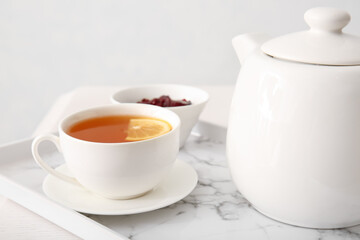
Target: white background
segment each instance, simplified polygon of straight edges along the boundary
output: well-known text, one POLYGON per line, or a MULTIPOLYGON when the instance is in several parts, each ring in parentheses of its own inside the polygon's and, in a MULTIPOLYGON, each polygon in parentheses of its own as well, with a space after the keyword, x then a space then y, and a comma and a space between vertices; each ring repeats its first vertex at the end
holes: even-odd
POLYGON ((147 83, 178 83, 199 85, 220 84, 234 84, 240 66, 231 45, 231 39, 238 34, 249 32, 266 32, 274 36, 308 28, 303 20, 303 13, 311 7, 324 6, 338 7, 349 11, 352 16, 352 21, 345 31, 360 35, 360 0, 354 0, 202 0, 87 0, 0 0, 0 144, 29 136, 55 100, 62 94, 83 85, 129 85, 147 83))

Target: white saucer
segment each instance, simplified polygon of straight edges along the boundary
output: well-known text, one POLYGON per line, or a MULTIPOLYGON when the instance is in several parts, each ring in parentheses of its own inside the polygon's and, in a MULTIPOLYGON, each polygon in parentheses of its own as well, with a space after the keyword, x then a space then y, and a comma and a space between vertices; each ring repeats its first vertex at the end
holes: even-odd
MULTIPOLYGON (((75 210, 79 212, 101 215, 125 215, 146 212, 165 207, 178 201, 190 194, 197 184, 198 178, 196 171, 188 164, 182 161, 177 160, 170 174, 155 189, 143 196, 134 199, 126 200, 113 200, 104 198, 94 194, 85 189, 63 181, 51 175, 47 175, 43 183, 43 190, 46 195, 53 200, 67 207, 75 210)), ((57 170, 66 174, 70 175, 65 163, 57 168, 57 170)))

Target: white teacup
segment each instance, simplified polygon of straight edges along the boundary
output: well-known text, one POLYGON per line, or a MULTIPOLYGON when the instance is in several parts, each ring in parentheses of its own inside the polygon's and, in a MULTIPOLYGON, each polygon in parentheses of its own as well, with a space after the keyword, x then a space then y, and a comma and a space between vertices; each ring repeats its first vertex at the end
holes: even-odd
POLYGON ((181 120, 180 137, 180 146, 182 148, 190 134, 192 129, 197 122, 201 113, 205 106, 209 98, 208 93, 201 89, 194 87, 185 85, 169 84, 152 84, 154 85, 137 86, 124 89, 117 92, 113 95, 111 99, 113 103, 135 103, 142 100, 144 98, 151 99, 160 97, 162 95, 168 95, 174 100, 185 99, 191 101, 191 105, 182 106, 174 107, 164 107, 174 112, 179 116, 181 120))
POLYGON ((46 171, 62 180, 66 181, 73 184, 81 185, 87 189, 106 198, 117 199, 128 199, 143 195, 154 188, 169 172, 173 166, 179 149, 179 137, 180 119, 176 114, 166 109, 155 106, 140 104, 118 104, 93 108, 78 112, 67 117, 59 123, 59 137, 51 134, 36 137, 33 141, 32 146, 32 152, 36 162, 46 171), (165 120, 172 126, 172 130, 165 134, 151 139, 133 142, 113 143, 103 143, 86 141, 75 138, 66 133, 69 127, 78 122, 90 118, 112 115, 135 115, 151 117, 165 120), (51 141, 56 145, 59 151, 63 153, 67 166, 74 176, 74 178, 65 175, 50 167, 47 163, 43 161, 38 152, 38 145, 44 141, 51 141))

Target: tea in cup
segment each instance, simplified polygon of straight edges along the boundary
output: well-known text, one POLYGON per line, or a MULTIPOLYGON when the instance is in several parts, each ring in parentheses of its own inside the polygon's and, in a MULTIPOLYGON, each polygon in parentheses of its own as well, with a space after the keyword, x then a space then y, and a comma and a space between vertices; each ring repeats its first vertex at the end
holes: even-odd
POLYGON ((112 199, 126 199, 138 197, 150 191, 160 183, 172 168, 179 150, 179 137, 180 119, 176 114, 169 110, 155 106, 138 104, 119 104, 93 108, 75 113, 63 119, 59 125, 59 137, 49 134, 36 137, 33 141, 32 150, 35 161, 46 171, 64 181, 81 186, 101 196, 112 199), (50 167, 40 156, 38 152, 38 145, 44 141, 51 141, 56 145, 59 151, 63 153, 65 161, 74 178, 63 174, 50 167))

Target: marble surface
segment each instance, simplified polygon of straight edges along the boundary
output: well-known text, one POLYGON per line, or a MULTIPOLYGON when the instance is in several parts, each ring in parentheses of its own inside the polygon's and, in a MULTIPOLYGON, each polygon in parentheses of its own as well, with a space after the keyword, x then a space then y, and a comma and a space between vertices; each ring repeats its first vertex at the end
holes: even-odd
MULTIPOLYGON (((236 189, 232 181, 227 165, 225 153, 225 141, 226 129, 217 125, 200 124, 180 153, 179 158, 191 164, 196 170, 199 176, 199 183, 193 192, 182 200, 165 208, 146 213, 124 216, 109 216, 85 215, 90 218, 134 240, 151 239, 204 239, 208 240, 217 239, 295 239, 309 240, 360 239, 360 226, 343 229, 330 230, 308 229, 287 225, 271 219, 256 211, 251 205, 236 189)), ((11 214, 0 214, 0 239, 76 239, 78 238, 60 229, 38 216, 28 217, 28 219, 32 219, 32 223, 18 220, 27 226, 20 225, 13 233, 9 233, 11 214), (29 226, 33 227, 40 237, 31 237, 32 235, 24 233, 29 226), (7 231, 7 236, 1 233, 7 231)), ((39 181, 46 175, 37 169, 33 169, 29 167, 21 171, 25 173, 34 174, 36 170, 40 175, 31 179, 39 181)), ((34 183, 37 191, 41 191, 39 183, 34 183)), ((2 211, 12 203, 2 204, 2 211)), ((72 107, 74 111, 76 107, 73 103, 72 107)))
POLYGON ((338 239, 360 239, 360 226, 338 230, 322 230, 302 228, 288 225, 271 219, 256 211, 247 200, 243 198, 232 183, 225 156, 225 129, 208 126, 200 136, 192 136, 180 153, 179 158, 191 164, 196 170, 199 176, 199 183, 193 192, 183 200, 166 208, 147 213, 135 215, 110 217, 106 216, 88 216, 91 218, 125 235, 131 239, 141 240, 146 239, 202 239, 206 240, 219 239, 305 239, 313 240, 338 239))
MULTIPOLYGON (((43 239, 50 240, 74 240, 79 238, 76 236, 18 204, 9 199, 0 196, 0 239, 5 239, 10 240, 14 239, 39 240, 43 239)), ((52 105, 48 112, 38 124, 37 128, 33 132, 33 136, 45 133, 56 131, 59 120, 68 114, 89 107, 111 103, 110 96, 116 91, 127 86, 105 86, 85 86, 77 88, 69 92, 62 94, 52 105)), ((234 86, 232 85, 203 85, 199 87, 210 93, 211 98, 199 119, 216 124, 226 127, 230 102, 234 86)), ((26 116, 29 121, 33 121, 37 117, 30 114, 26 116)))
MULTIPOLYGON (((360 226, 345 229, 331 230, 308 229, 287 225, 271 219, 256 211, 252 206, 236 189, 231 180, 225 156, 225 141, 226 129, 210 124, 202 123, 194 132, 179 155, 180 159, 192 165, 198 173, 199 181, 193 192, 182 200, 167 207, 150 212, 131 215, 117 216, 84 215, 132 240, 155 239, 161 240, 170 239, 193 239, 206 240, 211 239, 304 239, 312 240, 325 239, 360 239, 360 226)), ((32 159, 29 151, 24 151, 16 154, 15 162, 9 159, 0 163, 1 168, 0 173, 28 188, 46 198, 41 189, 41 183, 46 174, 36 166, 32 159)), ((55 167, 63 162, 60 155, 51 144, 43 146, 43 156, 55 167)), ((65 215, 59 212, 57 217, 61 219, 65 215)), ((81 228, 81 224, 75 222, 75 217, 73 222, 81 228)), ((12 238, 16 239, 27 239, 25 238, 12 238)), ((30 195, 29 201, 33 200, 30 195)))

